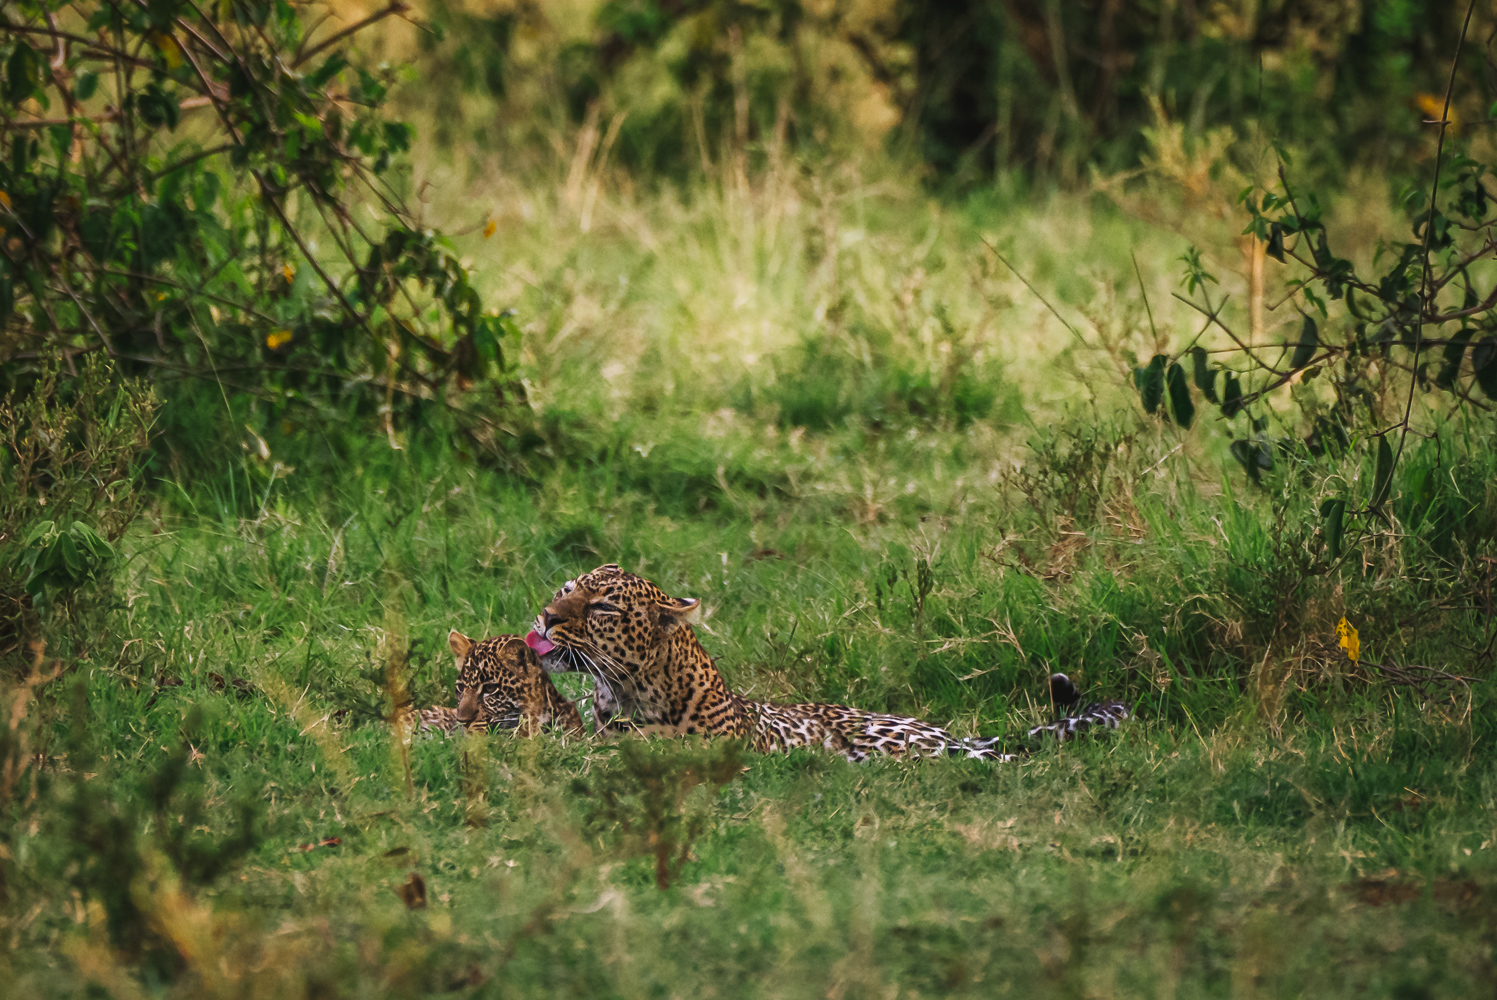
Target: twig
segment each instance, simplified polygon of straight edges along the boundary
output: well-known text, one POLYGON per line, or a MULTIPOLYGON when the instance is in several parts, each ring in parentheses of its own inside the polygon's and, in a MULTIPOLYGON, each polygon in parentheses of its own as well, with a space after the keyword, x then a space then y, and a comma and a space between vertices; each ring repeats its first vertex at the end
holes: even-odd
MULTIPOLYGON (((1477 0, 1470 0, 1449 74, 1439 129, 1433 179, 1429 197, 1429 209, 1423 241, 1423 262, 1421 272, 1420 298, 1421 308, 1416 324, 1412 366, 1417 374, 1419 354, 1422 348, 1422 332, 1426 313, 1433 304, 1427 301, 1431 276, 1430 250, 1442 162, 1444 141, 1449 123, 1449 111, 1460 55, 1477 0)), ((1416 375, 1411 377, 1398 445, 1389 473, 1396 469, 1401 457, 1408 433, 1414 396, 1419 381, 1416 375)))
MULTIPOLYGON (((110 123, 119 121, 124 113, 118 109, 111 109, 96 115, 41 119, 23 119, 0 123, 0 131, 39 128, 61 125, 71 125, 81 123, 110 123)), ((179 107, 183 112, 213 105, 212 98, 200 96, 188 98, 180 102, 179 107)))
MULTIPOLYGON (((1188 298, 1177 293, 1171 293, 1174 297, 1207 316, 1209 322, 1213 322, 1224 331, 1255 364, 1277 376, 1283 376, 1290 373, 1281 372, 1272 365, 1266 363, 1255 355, 1252 348, 1245 343, 1228 327, 1220 320, 1219 316, 1227 301, 1226 297, 1212 310, 1205 309, 1188 298)), ((1209 307, 1209 297, 1207 301, 1209 307)))
POLYGON ((1084 338, 1077 329, 1062 316, 1059 312, 998 250, 990 241, 983 237, 982 241, 998 260, 1004 264, 1049 310, 1077 339, 1084 346, 1088 346, 1084 338))
POLYGON ((204 298, 244 312, 268 324, 273 324, 277 322, 273 317, 258 311, 252 307, 228 298, 207 292, 201 288, 191 288, 178 282, 158 276, 106 267, 100 267, 101 273, 159 284, 186 292, 194 296, 204 298))
POLYGON ((1395 684, 1422 687, 1434 682, 1454 682, 1468 687, 1479 678, 1455 674, 1429 666, 1413 664, 1401 665, 1380 663, 1360 658, 1357 663, 1375 668, 1395 684), (1421 673, 1427 675, 1422 678, 1416 675, 1421 673))
POLYGON ((400 0, 394 0, 388 6, 336 33, 318 44, 311 49, 297 55, 291 65, 293 69, 298 68, 309 59, 345 38, 391 15, 402 15, 410 9, 410 5, 400 0))
POLYGON ((1134 265, 1137 278, 1140 286, 1140 290, 1149 320, 1151 329, 1157 344, 1158 340, 1158 334, 1139 265, 1136 257, 1136 253, 1130 252, 1130 256, 1134 265))

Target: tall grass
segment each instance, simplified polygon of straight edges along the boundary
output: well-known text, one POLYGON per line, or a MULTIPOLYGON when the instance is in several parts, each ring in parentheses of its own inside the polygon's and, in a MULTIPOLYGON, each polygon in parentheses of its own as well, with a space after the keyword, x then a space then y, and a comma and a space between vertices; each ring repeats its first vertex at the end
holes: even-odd
POLYGON ((0 973, 19 995, 203 996, 640 995, 807 996, 1456 996, 1487 990, 1495 776, 1489 686, 1494 431, 1485 413, 1409 446, 1389 521, 1337 566, 1323 559, 1316 508, 1329 476, 1369 476, 1348 460, 1286 461, 1259 485, 1247 483, 1209 423, 1186 434, 1135 411, 1123 383, 1129 356, 1187 321, 1168 293, 1180 240, 1094 202, 927 204, 903 184, 840 172, 799 179, 786 176, 653 199, 601 185, 587 224, 559 191, 488 173, 477 188, 435 183, 431 211, 501 223, 464 247, 525 325, 527 405, 506 410, 500 460, 433 413, 394 448, 219 396, 171 419, 250 421, 258 436, 235 462, 164 465, 150 526, 133 534, 109 622, 49 685, 7 689, 9 743, 34 765, 0 804, 0 973), (716 752, 687 741, 638 750, 553 738, 396 739, 380 721, 392 669, 419 703, 450 702, 454 669, 442 637, 521 630, 562 580, 614 560, 707 607, 702 639, 735 689, 766 699, 825 699, 920 715, 964 733, 997 733, 1044 717, 1043 677, 1054 669, 1138 706, 1140 721, 1119 735, 1003 767, 963 761, 854 765, 814 752, 756 759, 715 795, 682 777, 716 752), (657 854, 598 801, 648 778, 680 791, 654 830, 693 831, 661 891, 657 854), (982 244, 986 235, 1078 330, 1073 334, 982 244), (79 843, 111 830, 122 863, 106 870, 79 843), (1343 615, 1361 631, 1362 662, 1349 662, 1334 638, 1343 615))

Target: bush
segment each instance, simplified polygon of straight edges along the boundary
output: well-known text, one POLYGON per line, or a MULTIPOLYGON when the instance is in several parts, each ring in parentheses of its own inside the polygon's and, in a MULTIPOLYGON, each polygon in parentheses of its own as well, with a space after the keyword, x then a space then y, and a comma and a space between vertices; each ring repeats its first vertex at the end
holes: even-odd
POLYGON ((265 0, 240 0, 206 7, 180 0, 143 6, 115 3, 61 9, 31 0, 17 5, 0 32, 6 74, 0 105, 8 125, 0 167, 0 385, 23 387, 39 359, 102 352, 127 374, 150 374, 169 404, 205 385, 224 403, 236 438, 240 412, 258 399, 273 421, 297 405, 378 425, 395 442, 397 421, 416 403, 440 400, 502 371, 515 334, 508 318, 485 306, 448 244, 401 203, 391 165, 410 147, 413 131, 380 111, 393 73, 360 65, 351 40, 362 27, 407 9, 397 0, 347 31, 318 34, 291 5, 265 0))
POLYGON ((608 838, 622 857, 641 855, 653 858, 655 883, 663 891, 678 877, 690 854, 693 841, 708 832, 711 801, 724 786, 738 778, 742 770, 742 745, 730 739, 697 746, 653 745, 630 739, 619 744, 615 765, 600 769, 590 780, 576 779, 572 791, 587 801, 587 828, 608 838))
POLYGON ((44 366, 25 394, 9 393, 0 407, 0 541, 6 543, 0 556, 0 665, 23 660, 46 612, 57 610, 76 620, 81 608, 107 600, 118 561, 114 545, 126 532, 148 502, 141 482, 157 404, 153 389, 140 380, 118 377, 102 356, 88 355, 76 377, 64 375, 58 362, 44 366))

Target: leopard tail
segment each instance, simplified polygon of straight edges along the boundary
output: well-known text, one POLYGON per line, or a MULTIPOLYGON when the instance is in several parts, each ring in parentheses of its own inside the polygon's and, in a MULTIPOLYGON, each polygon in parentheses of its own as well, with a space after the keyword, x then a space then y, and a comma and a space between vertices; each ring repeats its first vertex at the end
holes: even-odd
POLYGON ((1080 692, 1065 674, 1057 673, 1050 676, 1051 698, 1056 710, 1064 713, 1052 722, 1033 727, 1026 732, 1027 742, 1018 742, 1010 736, 982 737, 955 740, 947 747, 947 755, 952 756, 1007 761, 1018 759, 1028 754, 1046 736, 1053 736, 1059 743, 1097 728, 1114 729, 1133 716, 1128 708, 1119 701, 1097 701, 1083 703, 1080 692))
POLYGON ((1096 728, 1115 729, 1132 716, 1128 708, 1119 701, 1095 701, 1083 704, 1080 691, 1066 675, 1057 673, 1050 676, 1052 702, 1058 710, 1066 713, 1052 722, 1031 728, 1027 733, 1031 740, 1052 734, 1059 743, 1096 728))

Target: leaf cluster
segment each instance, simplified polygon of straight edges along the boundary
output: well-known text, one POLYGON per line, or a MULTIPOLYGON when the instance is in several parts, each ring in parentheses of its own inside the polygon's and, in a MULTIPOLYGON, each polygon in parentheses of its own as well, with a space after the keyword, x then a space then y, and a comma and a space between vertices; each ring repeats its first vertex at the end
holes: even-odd
POLYGON ((114 545, 143 511, 147 499, 141 483, 158 403, 153 388, 139 380, 120 379, 103 356, 92 354, 81 357, 76 376, 70 377, 57 362, 43 364, 24 392, 13 391, 0 400, 0 658, 24 650, 34 615, 56 606, 76 611, 81 597, 104 595, 118 562, 114 545))
POLYGON ((411 146, 413 130, 383 114, 394 71, 363 66, 352 46, 360 30, 408 9, 398 0, 337 33, 304 22, 304 6, 281 0, 237 0, 209 6, 190 0, 89 4, 27 0, 12 6, 0 32, 0 124, 0 377, 15 383, 48 357, 104 353, 127 371, 148 372, 162 385, 201 379, 279 403, 320 404, 349 396, 392 397, 439 399, 454 380, 466 384, 503 373, 517 334, 512 322, 485 304, 447 240, 429 228, 403 203, 394 164, 411 146))
POLYGON ((1486 272, 1497 255, 1489 166, 1462 151, 1442 156, 1429 193, 1410 187, 1398 199, 1410 221, 1411 240, 1381 246, 1369 269, 1335 253, 1318 196, 1291 186, 1282 149, 1277 188, 1245 188, 1238 197, 1249 218, 1243 233, 1262 242, 1265 254, 1301 275, 1288 283, 1302 305, 1298 338, 1268 345, 1250 343, 1221 318, 1227 299, 1212 300, 1212 277, 1193 248, 1184 258, 1183 299, 1206 316, 1206 327, 1225 334, 1233 346, 1209 353, 1197 338, 1177 355, 1159 354, 1133 372, 1133 381, 1145 410, 1156 413, 1167 395, 1174 422, 1188 429, 1196 411, 1191 387, 1229 423, 1246 414, 1247 428, 1234 433, 1229 449, 1255 483, 1286 456, 1298 463, 1367 451, 1372 469, 1356 496, 1354 487, 1321 503, 1322 535, 1331 560, 1341 558, 1349 518, 1386 519, 1394 470, 1411 427, 1413 394, 1424 391, 1434 412, 1446 418, 1462 411, 1491 409, 1486 400, 1497 398, 1497 289, 1486 272), (1288 391, 1304 414, 1308 432, 1304 437, 1270 435, 1271 399, 1288 391), (1182 361, 1190 354, 1193 377, 1188 383, 1182 361), (1396 399, 1400 413, 1387 412, 1389 396, 1396 399))

